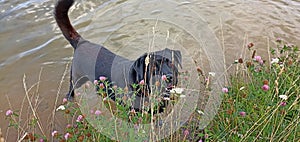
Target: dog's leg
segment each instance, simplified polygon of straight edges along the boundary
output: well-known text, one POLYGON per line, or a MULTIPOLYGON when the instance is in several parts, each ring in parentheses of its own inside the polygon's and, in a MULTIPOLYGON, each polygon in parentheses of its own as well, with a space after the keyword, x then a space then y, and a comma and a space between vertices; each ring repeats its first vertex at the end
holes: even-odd
POLYGON ((72 79, 72 68, 70 71, 70 78, 69 83, 70 83, 69 87, 69 91, 67 95, 66 96, 67 99, 69 100, 73 100, 74 96, 74 89, 72 79))

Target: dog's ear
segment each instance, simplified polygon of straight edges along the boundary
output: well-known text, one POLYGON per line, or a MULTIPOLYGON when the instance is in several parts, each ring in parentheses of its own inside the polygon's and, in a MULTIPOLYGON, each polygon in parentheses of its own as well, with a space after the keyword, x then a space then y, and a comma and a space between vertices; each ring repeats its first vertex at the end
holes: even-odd
POLYGON ((182 64, 180 63, 182 63, 182 59, 181 52, 178 50, 173 50, 172 54, 173 53, 173 55, 172 56, 174 57, 172 57, 174 61, 176 65, 177 64, 179 64, 175 66, 179 66, 178 65, 182 68, 182 64))
POLYGON ((147 54, 146 52, 145 54, 140 57, 133 63, 131 72, 132 74, 133 79, 134 83, 140 83, 138 82, 144 79, 144 77, 146 68, 145 61, 148 55, 147 54))

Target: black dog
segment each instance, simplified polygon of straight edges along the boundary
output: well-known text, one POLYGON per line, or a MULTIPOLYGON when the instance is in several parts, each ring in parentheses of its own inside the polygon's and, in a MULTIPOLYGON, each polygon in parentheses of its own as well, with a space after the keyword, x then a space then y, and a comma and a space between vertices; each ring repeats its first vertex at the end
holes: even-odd
MULTIPOLYGON (((74 48, 74 56, 72 64, 70 82, 70 89, 67 98, 70 99, 74 96, 74 88, 79 88, 83 84, 88 81, 92 82, 102 76, 106 77, 109 82, 114 82, 119 87, 123 88, 127 86, 131 90, 135 89, 130 84, 137 84, 144 79, 145 85, 144 91, 140 91, 138 96, 141 97, 145 96, 145 92, 149 93, 151 89, 150 85, 160 80, 164 74, 167 78, 167 84, 165 84, 166 89, 162 89, 165 93, 177 84, 178 69, 178 65, 181 65, 181 55, 180 51, 167 49, 150 53, 146 53, 133 62, 123 57, 116 55, 104 47, 90 42, 82 38, 76 31, 71 24, 68 15, 68 10, 73 4, 75 0, 58 0, 54 12, 56 21, 64 36, 74 48)), ((141 108, 137 102, 133 108, 141 108)), ((115 96, 113 95, 109 97, 115 100, 115 96)))

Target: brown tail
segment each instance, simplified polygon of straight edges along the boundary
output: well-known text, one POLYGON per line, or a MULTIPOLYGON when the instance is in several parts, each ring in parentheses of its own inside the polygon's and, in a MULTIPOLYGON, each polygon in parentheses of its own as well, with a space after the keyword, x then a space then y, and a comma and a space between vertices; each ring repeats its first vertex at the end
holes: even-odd
POLYGON ((75 49, 76 49, 79 38, 81 37, 74 28, 71 24, 68 16, 68 12, 69 8, 73 5, 74 1, 75 0, 58 0, 57 4, 56 5, 54 13, 56 21, 63 34, 65 37, 75 49))

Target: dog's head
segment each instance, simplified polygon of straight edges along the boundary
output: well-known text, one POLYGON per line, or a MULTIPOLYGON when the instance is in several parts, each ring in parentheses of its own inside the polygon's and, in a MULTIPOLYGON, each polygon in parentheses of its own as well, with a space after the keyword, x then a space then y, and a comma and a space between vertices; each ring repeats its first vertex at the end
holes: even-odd
POLYGON ((166 49, 159 51, 155 52, 147 53, 137 59, 134 63, 132 69, 132 78, 134 79, 134 83, 138 83, 143 80, 145 84, 146 87, 137 94, 142 95, 147 95, 147 93, 150 93, 153 88, 160 90, 162 94, 167 93, 175 86, 177 85, 178 81, 178 68, 181 67, 182 58, 181 56, 181 52, 177 50, 171 50, 167 48, 166 49))

